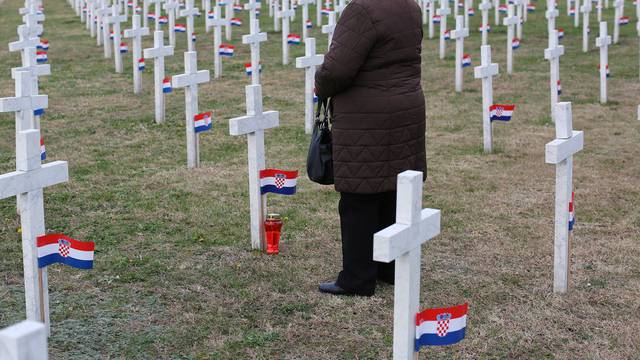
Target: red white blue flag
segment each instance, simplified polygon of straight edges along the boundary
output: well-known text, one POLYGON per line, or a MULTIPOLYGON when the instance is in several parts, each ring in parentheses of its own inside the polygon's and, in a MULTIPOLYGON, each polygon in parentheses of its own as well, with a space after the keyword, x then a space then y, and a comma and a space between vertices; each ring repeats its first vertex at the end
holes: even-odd
POLYGON ((564 29, 562 28, 558 28, 558 39, 563 39, 564 37, 564 29))
POLYGON ((242 20, 239 18, 231 18, 230 21, 231 26, 242 26, 242 20))
POLYGON ((569 16, 575 16, 576 14, 576 10, 575 8, 571 8, 569 11, 569 16))
POLYGON ((191 35, 191 41, 195 43, 197 41, 197 37, 195 32, 194 31, 191 35))
POLYGON ((563 94, 562 93, 561 81, 559 79, 557 82, 557 94, 559 95, 563 94))
MULTIPOLYGON (((250 63, 246 63, 245 66, 245 71, 246 75, 251 76, 252 74, 252 64, 250 63)), ((259 73, 263 72, 262 71, 262 65, 263 64, 259 63, 258 68, 259 73)))
POLYGON ((472 62, 471 63, 471 58, 469 54, 464 54, 462 60, 462 67, 466 67, 471 66, 472 62))
POLYGON ((625 25, 629 24, 630 20, 631 19, 627 16, 623 16, 619 18, 619 25, 625 25))
POLYGON ((82 242, 71 238, 62 234, 47 234, 49 235, 38 236, 37 242, 38 267, 42 268, 54 263, 60 263, 80 269, 89 269, 93 268, 94 251, 95 247, 94 242, 82 242))
POLYGON ((120 47, 120 53, 123 54, 127 53, 128 51, 128 47, 127 43, 123 42, 121 42, 120 47))
POLYGON ((42 50, 47 51, 49 48, 49 41, 45 39, 40 39, 39 44, 38 42, 37 48, 38 50, 42 50))
POLYGON ((513 38, 512 43, 512 49, 519 49, 520 47, 520 39, 518 38, 513 38))
POLYGON ((233 11, 235 12, 239 12, 243 11, 243 6, 241 5, 234 5, 233 7, 233 11))
POLYGON ((40 139, 40 145, 41 157, 41 161, 44 161, 46 158, 46 149, 45 144, 42 136, 40 139))
POLYGON ((168 23, 168 19, 167 16, 160 16, 158 20, 159 24, 166 24, 168 23))
POLYGON ((221 44, 219 48, 219 55, 222 56, 233 57, 235 48, 233 45, 227 44, 221 44))
POLYGON ((326 8, 322 8, 321 13, 324 15, 329 15, 332 10, 331 9, 331 8, 324 7, 326 8))
POLYGON ((504 4, 502 4, 498 6, 499 13, 507 13, 508 11, 508 6, 504 4))
POLYGON ((155 13, 148 13, 147 15, 147 19, 151 20, 155 20, 156 16, 155 13))
POLYGON ((207 15, 208 19, 212 19, 211 20, 215 19, 215 15, 214 11, 209 11, 207 15))
POLYGON ((427 309, 421 312, 416 315, 415 351, 419 351, 420 347, 425 346, 432 346, 449 345, 454 344, 464 339, 465 335, 468 309, 468 303, 452 307, 427 309))
POLYGON ((433 18, 433 23, 436 24, 440 24, 441 22, 441 16, 439 15, 434 15, 433 18))
POLYGON ((444 40, 450 40, 450 30, 446 30, 444 33, 444 40))
POLYGON ((262 194, 273 193, 284 195, 293 195, 296 191, 298 171, 287 171, 275 169, 266 169, 260 171, 260 180, 261 192, 262 194))
POLYGON ((35 109, 33 112, 34 116, 40 116, 44 115, 45 112, 44 108, 38 108, 40 109, 35 109))
POLYGON ((201 113, 194 116, 194 129, 195 133, 197 133, 209 130, 213 127, 212 126, 211 112, 204 112, 206 113, 201 113))
POLYGON ((536 8, 535 4, 531 4, 531 3, 527 5, 527 11, 531 13, 531 12, 535 12, 536 8))
POLYGON ((485 27, 487 32, 491 32, 491 27, 488 23, 484 26, 480 26, 478 29, 479 32, 483 32, 484 28, 485 30, 485 27))
POLYGON ((468 16, 475 16, 475 9, 473 8, 469 8, 468 11, 468 16))
POLYGON ((575 223, 575 219, 574 202, 574 192, 572 192, 570 204, 569 202, 569 222, 568 227, 569 225, 569 231, 572 231, 574 227, 575 223))
MULTIPOLYGON (((606 76, 607 78, 610 77, 610 73, 609 66, 607 63, 605 67, 606 76)), ((598 65, 598 70, 599 72, 601 67, 599 63, 598 65)))
POLYGON ((183 24, 175 24, 174 31, 180 33, 185 33, 186 31, 186 26, 183 24))
POLYGON ((514 110, 515 110, 515 105, 492 104, 489 109, 490 113, 490 121, 510 121, 514 110))
POLYGON ((292 33, 287 36, 287 43, 293 45, 299 45, 301 42, 301 38, 299 35, 292 33))
POLYGON ((144 58, 140 58, 138 61, 138 70, 140 71, 144 71, 145 69, 145 60, 144 58))
POLYGON ((37 63, 43 63, 48 61, 48 57, 47 52, 43 51, 37 51, 36 54, 36 59, 37 63))
POLYGON ((172 91, 171 79, 168 77, 167 77, 163 79, 163 93, 171 93, 172 91))
POLYGON ((313 26, 313 24, 311 20, 307 20, 305 24, 305 26, 307 29, 311 29, 313 26))

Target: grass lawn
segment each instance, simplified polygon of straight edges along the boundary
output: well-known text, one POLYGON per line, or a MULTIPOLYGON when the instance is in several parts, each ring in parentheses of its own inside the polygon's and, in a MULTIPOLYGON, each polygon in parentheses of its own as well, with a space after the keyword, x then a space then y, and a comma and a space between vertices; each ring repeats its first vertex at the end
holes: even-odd
MULTIPOLYGON (((53 74, 41 80, 40 93, 49 95, 49 108, 41 121, 49 160, 68 160, 71 181, 45 190, 46 229, 97 243, 95 269, 86 272, 56 265, 49 268, 52 359, 380 359, 392 357, 393 287, 381 285, 373 298, 335 297, 318 294, 317 283, 333 279, 342 266, 336 192, 309 182, 304 174, 308 137, 303 132, 304 70, 294 69, 295 57, 304 55, 303 45, 292 48, 291 64, 282 67, 280 39, 265 8, 261 18, 270 40, 262 46, 264 109, 280 111, 281 127, 266 132, 267 166, 302 171, 296 197, 270 197, 269 209, 287 216, 280 256, 266 256, 250 249, 245 137, 228 136, 228 119, 245 114, 244 86, 250 83, 243 66, 250 59, 248 46, 241 44, 240 35, 248 33, 248 13, 242 11, 243 27, 234 29, 235 58, 224 59, 223 77, 200 87, 200 111, 213 111, 214 129, 201 135, 201 168, 186 170, 184 98, 182 89, 167 96, 167 122, 154 124, 152 61, 147 62, 141 96, 132 95, 132 55, 125 55, 125 73, 114 74, 113 58, 107 61, 65 0, 46 2, 45 37, 51 44, 49 56, 53 74)), ((506 75, 506 28, 493 25, 489 38, 501 74, 494 81, 494 102, 517 104, 512 122, 494 124, 494 154, 482 155, 481 84, 466 67, 464 93, 454 94, 454 45, 449 42, 446 60, 438 60, 437 39, 423 41, 423 82, 428 114, 428 179, 424 188, 423 206, 442 209, 442 234, 423 247, 421 307, 470 303, 467 337, 460 345, 422 350, 428 359, 637 359, 640 352, 640 233, 639 138, 636 108, 639 102, 638 41, 634 23, 621 28, 621 43, 610 47, 609 104, 599 105, 597 27, 594 11, 589 53, 581 52, 581 28, 574 28, 562 1, 558 26, 564 28, 566 53, 561 59, 562 101, 572 101, 575 129, 585 131, 585 149, 574 158, 577 223, 572 247, 570 292, 564 296, 552 295, 554 166, 544 163, 544 146, 556 136, 549 116, 548 63, 542 55, 547 45, 545 3, 537 2, 538 11, 529 14, 520 48, 515 53, 513 76, 506 75)), ((0 328, 25 318, 19 221, 13 199, 0 201, 0 328)), ((6 0, 0 7, 0 97, 14 95, 10 69, 19 65, 19 54, 8 52, 7 42, 15 41, 20 0, 6 0)), ((15 169, 14 115, 0 114, 0 174, 15 169)), ((213 70, 212 34, 204 32, 204 16, 197 20, 199 68, 213 70)), ((478 10, 465 45, 475 67, 479 64, 481 16, 478 10)), ((167 74, 182 74, 187 35, 179 33, 175 57, 167 58, 167 74)), ((326 37, 314 23, 319 52, 326 50, 326 37)), ((603 13, 612 34, 613 8, 603 13)), ((292 31, 301 33, 301 15, 299 11, 292 31)), ((628 1, 626 12, 635 21, 634 7, 628 1)), ((152 47, 152 36, 145 38, 144 47, 152 47)))

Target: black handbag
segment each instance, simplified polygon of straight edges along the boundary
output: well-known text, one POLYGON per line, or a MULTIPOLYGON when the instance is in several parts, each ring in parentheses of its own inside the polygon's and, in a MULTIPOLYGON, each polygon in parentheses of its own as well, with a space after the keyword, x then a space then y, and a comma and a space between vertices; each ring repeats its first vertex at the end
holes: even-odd
POLYGON ((319 184, 326 185, 334 184, 332 146, 331 119, 332 105, 328 99, 319 99, 316 114, 314 127, 309 148, 307 160, 307 174, 310 180, 319 184))

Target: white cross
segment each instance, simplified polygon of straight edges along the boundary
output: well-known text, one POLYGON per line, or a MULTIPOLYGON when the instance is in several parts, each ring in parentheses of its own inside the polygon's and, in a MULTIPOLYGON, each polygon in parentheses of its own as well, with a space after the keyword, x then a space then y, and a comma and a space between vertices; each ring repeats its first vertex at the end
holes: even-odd
POLYGON ((522 40, 523 38, 523 12, 525 11, 524 7, 525 8, 527 0, 516 0, 516 16, 517 16, 519 20, 516 24, 516 35, 518 39, 522 40))
POLYGON ((308 30, 306 24, 309 19, 309 5, 310 5, 314 4, 315 0, 299 0, 298 4, 302 6, 302 35, 305 42, 308 37, 309 29, 308 30))
POLYGON ((229 133, 234 136, 247 135, 248 151, 248 168, 249 182, 251 234, 251 241, 253 249, 265 250, 265 240, 263 223, 264 223, 266 211, 266 195, 262 195, 260 189, 260 181, 259 172, 265 168, 264 130, 279 126, 279 113, 276 111, 263 111, 262 96, 261 85, 249 85, 245 87, 246 93, 246 99, 247 115, 240 117, 229 119, 229 133))
POLYGON ((373 260, 388 263, 395 261, 393 359, 415 359, 415 318, 419 310, 420 294, 421 245, 439 234, 441 226, 441 211, 436 209, 422 209, 422 187, 423 173, 409 170, 399 174, 397 178, 397 190, 396 223, 374 234, 373 260))
POLYGON ((495 26, 499 26, 500 24, 500 14, 499 9, 501 1, 502 0, 493 0, 494 14, 494 24, 495 26))
POLYGON ((491 63, 491 49, 490 45, 483 45, 481 48, 481 66, 474 67, 474 72, 475 78, 482 78, 483 112, 483 137, 484 153, 492 153, 492 124, 491 124, 489 108, 493 103, 493 98, 492 77, 499 73, 498 63, 491 63))
POLYGON ((288 37, 290 33, 290 19, 293 15, 294 11, 289 9, 289 0, 282 0, 282 10, 277 12, 277 17, 282 19, 282 61, 283 65, 287 65, 289 62, 289 50, 288 37))
POLYGON ((219 78, 222 74, 222 64, 221 57, 219 53, 219 49, 222 42, 222 33, 221 26, 229 26, 229 20, 221 17, 221 9, 217 1, 214 6, 214 18, 210 19, 208 15, 205 21, 207 30, 208 32, 213 26, 214 30, 214 78, 219 78))
POLYGON ((227 41, 231 41, 232 37, 232 30, 231 19, 232 19, 234 15, 233 10, 233 1, 231 0, 226 0, 225 13, 225 18, 228 22, 228 26, 227 24, 226 29, 225 37, 227 41))
MULTIPOLYGON (((588 52, 589 30, 589 16, 592 9, 591 0, 585 0, 583 5, 580 7, 580 11, 583 15, 583 29, 582 33, 583 41, 583 52, 588 52)), ((578 17, 577 13, 575 17, 578 17)))
MULTIPOLYGON (((151 0, 143 0, 142 10, 143 10, 142 16, 143 20, 143 27, 148 27, 149 9, 151 0)), ((134 14, 135 12, 135 7, 134 9, 134 14)))
POLYGON ((34 110, 40 109, 44 109, 48 107, 48 96, 44 95, 37 95, 37 91, 33 87, 32 73, 29 71, 15 71, 15 97, 0 98, 0 113, 7 112, 12 112, 16 113, 16 132, 28 129, 35 128, 34 110))
POLYGON ((545 153, 545 159, 547 163, 556 165, 555 205, 555 227, 554 250, 554 293, 566 293, 568 286, 569 258, 569 235, 568 231, 569 217, 568 205, 571 199, 572 187, 573 155, 583 149, 584 136, 582 131, 573 131, 572 126, 572 114, 570 101, 556 104, 556 140, 546 144, 545 153))
POLYGON ((154 0, 155 6, 155 29, 156 31, 161 30, 160 18, 162 13, 162 2, 164 2, 164 0, 154 0))
POLYGON ((550 98, 551 104, 550 108, 552 121, 555 122, 555 111, 559 96, 558 92, 559 70, 559 60, 562 55, 564 55, 564 46, 558 44, 558 37, 557 30, 552 30, 548 36, 548 44, 549 46, 544 52, 545 59, 549 61, 550 65, 550 98))
POLYGON ((598 23, 602 21, 602 9, 603 7, 602 0, 598 0, 597 3, 596 7, 597 11, 597 19, 598 23))
POLYGON ((14 42, 9 43, 9 51, 11 52, 20 51, 22 62, 24 66, 25 60, 25 49, 32 47, 36 47, 40 42, 39 38, 34 36, 29 36, 29 31, 27 25, 19 25, 17 29, 19 40, 14 42))
POLYGON ((45 234, 43 189, 53 185, 68 181, 68 164, 64 161, 57 161, 41 165, 40 138, 40 131, 36 129, 22 130, 16 136, 16 171, 0 175, 0 199, 16 196, 19 206, 22 234, 23 265, 24 273, 26 311, 27 319, 44 323, 48 329, 49 319, 47 268, 38 268, 36 240, 38 236, 45 234))
POLYGON ((428 33, 429 39, 433 39, 434 33, 434 23, 435 5, 435 1, 437 0, 426 0, 424 1, 428 1, 428 33))
POLYGON ((243 44, 249 44, 251 49, 251 71, 252 85, 258 85, 260 82, 260 43, 267 41, 267 32, 260 32, 259 26, 259 22, 256 18, 255 22, 251 23, 250 26, 251 27, 249 35, 243 35, 242 40, 243 44))
MULTIPOLYGON (((185 9, 180 11, 180 17, 186 17, 187 21, 187 29, 188 37, 187 35, 188 45, 188 51, 195 51, 195 45, 192 39, 192 35, 194 32, 194 16, 199 15, 200 13, 199 9, 194 6, 194 0, 186 0, 186 4, 185 9)), ((219 49, 215 49, 216 52, 219 49)))
POLYGON ((296 58, 296 68, 305 68, 305 133, 311 134, 313 128, 314 116, 314 91, 316 67, 321 65, 324 60, 324 55, 316 54, 316 45, 315 38, 308 38, 305 44, 305 56, 296 58))
MULTIPOLYGON (((579 17, 580 4, 580 0, 574 0, 575 4, 574 5, 574 27, 577 28, 579 27, 579 23, 580 15, 579 17)), ((587 1, 589 2, 592 0, 586 0, 587 1)), ((582 1, 585 2, 585 0, 584 0, 582 1)))
MULTIPOLYGON (((50 64, 38 64, 36 56, 36 48, 26 48, 25 60, 22 67, 12 68, 11 71, 12 79, 17 80, 19 72, 25 71, 28 72, 31 80, 31 85, 30 89, 32 95, 38 95, 39 85, 39 76, 51 75, 50 64)), ((31 128, 40 128, 40 115, 34 115, 31 128)))
POLYGON ((624 0, 615 0, 614 5, 615 9, 614 16, 614 23, 613 44, 617 44, 619 40, 620 24, 619 25, 620 19, 623 15, 624 0))
POLYGON ((318 26, 321 26, 322 24, 322 16, 323 0, 316 0, 316 22, 318 26))
POLYGON ((170 45, 174 47, 176 46, 175 29, 175 25, 176 11, 179 7, 179 4, 177 0, 167 0, 163 6, 164 9, 168 16, 169 26, 168 30, 169 34, 169 41, 170 45))
POLYGON ((6 360, 48 360, 47 339, 47 329, 42 323, 26 320, 19 323, 1 330, 0 331, 0 358, 6 360))
POLYGON ((165 75, 165 67, 164 58, 167 56, 173 56, 174 52, 174 46, 165 46, 164 43, 163 31, 154 31, 154 48, 149 48, 144 50, 144 57, 147 59, 154 58, 154 81, 155 103, 155 119, 156 123, 160 123, 164 122, 165 116, 165 105, 163 87, 163 82, 165 75))
POLYGON ((482 21, 481 25, 482 33, 482 45, 487 45, 488 39, 489 16, 489 11, 492 7, 491 1, 487 0, 483 0, 479 7, 482 13, 482 21))
POLYGON ((29 14, 23 16, 23 22, 26 26, 28 30, 29 37, 36 37, 41 35, 43 31, 43 27, 42 25, 38 23, 38 19, 37 15, 29 13, 29 14))
POLYGON ((123 71, 122 55, 120 51, 121 37, 121 30, 120 23, 128 21, 124 15, 119 15, 119 10, 118 6, 113 5, 112 8, 112 15, 107 18, 108 23, 112 24, 113 34, 113 44, 115 65, 115 69, 116 73, 122 73, 123 71))
POLYGON ((513 69, 513 48, 514 30, 514 26, 520 23, 520 16, 514 16, 514 5, 510 4, 508 7, 508 17, 503 19, 503 23, 507 28, 507 73, 512 75, 513 69))
POLYGON ((464 20, 464 16, 456 16, 456 29, 451 32, 451 38, 455 39, 456 43, 455 66, 455 92, 462 92, 463 86, 463 72, 462 63, 464 52, 464 38, 469 36, 469 29, 463 25, 464 20))
POLYGON ((322 26, 322 33, 328 35, 328 43, 327 47, 329 51, 332 41, 333 35, 335 31, 336 25, 336 16, 335 12, 331 11, 329 14, 329 17, 328 24, 322 26))
POLYGON ((547 0, 547 9, 545 13, 545 16, 548 22, 548 33, 550 34, 556 28, 555 23, 555 19, 559 16, 559 12, 556 7, 555 4, 555 0, 547 0))
POLYGON ((452 13, 448 6, 448 0, 440 0, 440 7, 437 11, 437 13, 440 17, 440 28, 439 51, 439 58, 444 60, 446 48, 445 36, 445 32, 447 28, 447 16, 452 13))
POLYGON ((567 0, 567 16, 570 16, 570 12, 572 7, 572 4, 574 0, 567 0))
MULTIPOLYGON (((104 58, 110 58, 111 56, 110 28, 108 19, 111 12, 111 9, 107 7, 107 0, 101 0, 101 7, 98 11, 100 22, 101 27, 102 25, 102 40, 104 52, 104 58)), ((115 47, 114 51, 118 51, 119 49, 115 47)))
POLYGON ((194 129, 194 117, 198 112, 198 84, 210 82, 210 74, 208 70, 197 70, 197 53, 194 51, 184 53, 185 73, 180 75, 173 76, 172 81, 173 88, 185 88, 185 104, 186 126, 187 148, 187 162, 188 168, 199 167, 199 139, 197 134, 194 129))
POLYGON ((140 27, 140 15, 135 14, 132 18, 132 28, 124 30, 124 37, 134 39, 132 40, 133 62, 133 69, 134 89, 134 93, 136 94, 140 93, 142 84, 141 83, 141 71, 138 70, 138 63, 142 56, 142 36, 149 36, 149 29, 145 27, 140 27))
MULTIPOLYGON (((273 14, 274 26, 274 31, 276 32, 280 31, 280 21, 278 17, 278 13, 280 10, 279 0, 269 0, 271 1, 271 5, 270 10, 272 9, 273 14)), ((317 0, 318 2, 321 0, 317 0)))
POLYGON ((600 102, 604 105, 607 101, 607 78, 608 56, 608 47, 612 41, 611 36, 607 35, 607 22, 600 22, 599 28, 600 36, 596 40, 596 47, 600 47, 600 102))

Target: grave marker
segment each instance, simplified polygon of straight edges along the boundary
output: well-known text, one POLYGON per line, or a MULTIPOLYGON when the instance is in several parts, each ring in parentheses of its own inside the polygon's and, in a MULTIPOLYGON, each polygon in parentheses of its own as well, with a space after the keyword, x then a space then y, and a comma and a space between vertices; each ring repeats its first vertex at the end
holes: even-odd
POLYGON ((222 64, 221 57, 219 51, 218 51, 222 42, 222 26, 229 26, 229 20, 222 17, 222 11, 217 1, 214 7, 213 14, 213 18, 207 14, 206 23, 207 32, 212 26, 214 29, 213 37, 214 39, 214 78, 219 78, 222 74, 222 64))
POLYGON ((516 0, 515 3, 516 11, 516 15, 518 19, 517 23, 516 24, 516 37, 521 40, 523 39, 523 14, 524 10, 525 4, 527 0, 516 0))
POLYGON ((113 14, 107 18, 107 23, 112 24, 113 32, 113 42, 115 65, 115 69, 116 73, 123 73, 122 52, 117 50, 121 48, 121 36, 120 23, 128 21, 124 15, 119 15, 119 11, 118 7, 114 5, 111 9, 113 14))
POLYGON ((583 29, 582 34, 583 42, 583 46, 582 50, 586 53, 588 51, 589 33, 589 18, 592 7, 591 0, 585 0, 583 5, 580 7, 580 11, 583 15, 583 29))
POLYGON ((555 0, 547 0, 547 9, 545 13, 545 17, 547 18, 548 24, 548 34, 549 34, 556 29, 556 24, 555 19, 559 16, 559 12, 556 7, 555 4, 555 0))
POLYGON ((519 16, 514 16, 514 5, 510 4, 508 7, 508 16, 503 19, 503 23, 507 28, 507 73, 512 75, 513 69, 513 49, 514 29, 514 25, 519 24, 521 20, 519 16))
POLYGON ((329 17, 328 24, 322 26, 322 33, 328 35, 328 41, 327 50, 329 50, 332 42, 333 35, 335 31, 336 23, 336 16, 335 12, 330 12, 328 16, 329 17))
POLYGON ((490 0, 482 0, 482 2, 479 6, 482 14, 482 21, 481 25, 482 31, 482 45, 487 45, 488 41, 489 15, 489 11, 492 6, 490 0))
POLYGON ((500 5, 501 1, 499 0, 493 0, 494 14, 494 24, 495 26, 499 26, 500 24, 500 5))
POLYGON ((549 61, 550 65, 550 98, 551 104, 550 109, 552 122, 555 122, 555 111, 559 96, 558 86, 559 78, 559 59, 564 53, 564 46, 558 44, 558 39, 557 30, 552 30, 548 36, 548 47, 545 51, 545 59, 549 61))
POLYGON ((169 28, 168 26, 169 42, 170 46, 175 47, 176 46, 175 27, 176 12, 179 7, 179 2, 176 0, 167 0, 163 6, 163 7, 168 17, 169 28))
POLYGON ((161 23, 160 19, 162 15, 162 2, 165 0, 154 0, 155 6, 155 29, 156 31, 161 30, 161 23))
POLYGON ((227 0, 223 3, 225 3, 225 19, 229 21, 229 25, 226 26, 226 32, 225 36, 227 41, 231 41, 232 37, 232 30, 231 19, 232 19, 234 15, 233 10, 233 0, 227 0))
POLYGON ((195 51, 195 43, 192 39, 192 35, 195 33, 194 24, 194 16, 200 15, 200 12, 198 8, 194 7, 194 0, 186 0, 186 4, 185 9, 180 11, 180 17, 186 17, 187 23, 187 33, 188 51, 190 52, 195 51))
MULTIPOLYGON (((142 36, 149 36, 149 29, 144 27, 140 27, 140 15, 132 15, 132 28, 124 30, 124 37, 133 39, 133 69, 134 89, 134 93, 136 94, 140 93, 142 84, 141 83, 141 72, 138 67, 139 61, 142 57, 142 36)), ((158 9, 160 5, 156 5, 156 9, 158 9)))
POLYGON ((607 101, 607 82, 608 60, 608 47, 611 43, 611 36, 607 35, 607 22, 600 22, 599 30, 601 35, 596 39, 596 47, 600 47, 600 67, 599 71, 600 75, 600 100, 601 104, 605 104, 607 101))
MULTIPOLYGON (((30 90, 32 95, 38 95, 39 87, 39 82, 38 77, 48 75, 51 73, 49 64, 38 64, 36 54, 36 48, 26 48, 25 60, 22 67, 12 68, 11 73, 12 79, 17 81, 18 77, 18 73, 24 71, 28 72, 31 80, 30 90)), ((36 110, 32 119, 30 128, 40 129, 40 115, 35 113, 42 108, 36 110)))
POLYGON ((210 82, 210 75, 208 70, 202 70, 198 71, 197 66, 197 53, 194 51, 184 52, 185 73, 180 75, 173 76, 172 81, 173 88, 185 88, 185 111, 186 127, 187 149, 187 164, 188 168, 194 168, 199 166, 199 134, 196 133, 194 127, 194 118, 198 111, 198 84, 210 82))
POLYGON ((445 56, 446 46, 445 32, 447 31, 447 16, 452 13, 448 6, 448 0, 440 0, 440 7, 437 11, 437 15, 440 16, 440 28, 439 51, 439 58, 443 60, 445 56))
POLYGON ((0 359, 7 360, 48 360, 47 339, 47 329, 42 323, 26 320, 19 323, 1 330, 0 331, 0 359))
POLYGON ((250 217, 251 241, 253 249, 265 250, 266 246, 264 229, 263 225, 266 213, 266 195, 261 194, 260 185, 260 171, 265 169, 264 130, 279 126, 279 113, 276 111, 263 111, 262 96, 261 85, 249 85, 245 87, 246 91, 246 99, 247 115, 240 117, 229 119, 229 133, 233 136, 247 135, 248 153, 249 189, 250 201, 250 217))
POLYGON ((298 2, 302 7, 302 34, 304 42, 308 38, 308 34, 309 30, 306 25, 309 20, 309 11, 308 6, 314 3, 316 1, 312 0, 299 0, 298 2))
POLYGON ((420 289, 421 245, 440 233, 441 213, 439 209, 422 209, 422 187, 423 173, 409 170, 399 174, 397 178, 397 194, 396 223, 374 234, 373 260, 380 262, 389 263, 395 260, 393 359, 415 359, 415 345, 416 315, 419 311, 420 289))
MULTIPOLYGON (((111 13, 111 9, 106 5, 108 1, 104 0, 101 0, 101 7, 98 11, 99 16, 100 20, 100 24, 102 28, 102 39, 104 54, 104 58, 111 58, 110 28, 108 18, 111 13)), ((113 51, 117 52, 118 48, 117 46, 113 51)))
MULTIPOLYGON (((251 73, 252 85, 258 85, 260 82, 260 43, 267 41, 267 36, 266 32, 260 32, 259 26, 259 22, 255 16, 256 15, 251 15, 250 30, 250 34, 242 37, 243 44, 249 44, 251 49, 251 73)), ((245 7, 255 4, 257 5, 254 0, 250 3, 245 5, 245 7)), ((256 10, 250 10, 254 12, 256 10)))
POLYGON ((614 3, 615 10, 614 14, 614 23, 613 44, 617 44, 619 40, 620 24, 620 19, 623 15, 624 0, 615 0, 614 3))
POLYGON ((316 54, 316 45, 315 38, 308 38, 305 44, 305 56, 296 58, 296 68, 305 68, 305 134, 312 134, 314 119, 314 91, 316 67, 322 65, 324 60, 324 56, 320 54, 316 54))
POLYGON ((435 5, 435 1, 437 0, 428 0, 428 6, 429 10, 428 19, 428 29, 429 39, 433 39, 434 33, 434 23, 435 5))
POLYGON ((287 65, 289 62, 289 49, 288 38, 290 29, 289 27, 290 23, 290 19, 295 11, 289 9, 289 0, 282 0, 282 10, 277 12, 276 16, 282 20, 282 61, 283 65, 287 65))
POLYGON ((491 63, 491 49, 490 45, 483 45, 481 48, 481 65, 474 68, 474 77, 482 79, 483 114, 483 144, 485 153, 492 153, 492 126, 490 116, 490 107, 493 103, 493 98, 492 77, 499 73, 498 64, 494 63, 491 63))
POLYGON ((163 31, 154 31, 154 48, 149 48, 144 50, 144 57, 148 59, 154 58, 154 78, 155 112, 155 120, 157 124, 164 122, 165 118, 165 104, 164 97, 165 92, 164 88, 165 70, 164 58, 167 56, 173 56, 174 52, 174 46, 164 46, 164 42, 163 31))
POLYGON ((469 36, 469 29, 463 25, 464 20, 464 16, 456 16, 456 29, 451 32, 451 38, 455 39, 456 43, 455 66, 455 92, 462 92, 463 86, 463 64, 462 64, 464 52, 464 38, 469 36))
POLYGON ((572 118, 571 103, 566 102, 556 104, 556 140, 546 144, 545 153, 546 163, 556 164, 555 207, 554 266, 554 281, 553 288, 555 293, 566 293, 568 286, 569 258, 569 213, 568 209, 573 187, 573 155, 583 148, 584 136, 582 131, 574 131, 572 127, 572 118))

